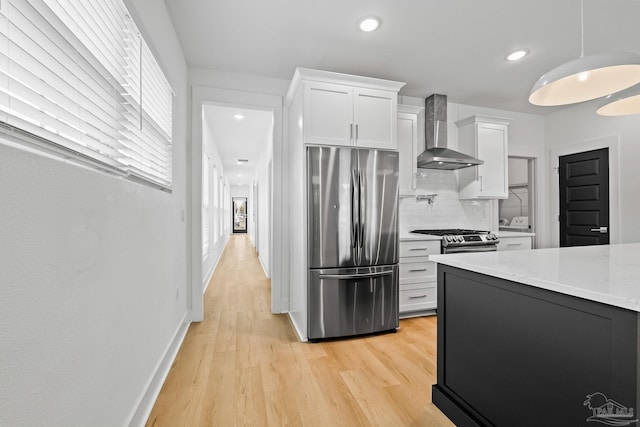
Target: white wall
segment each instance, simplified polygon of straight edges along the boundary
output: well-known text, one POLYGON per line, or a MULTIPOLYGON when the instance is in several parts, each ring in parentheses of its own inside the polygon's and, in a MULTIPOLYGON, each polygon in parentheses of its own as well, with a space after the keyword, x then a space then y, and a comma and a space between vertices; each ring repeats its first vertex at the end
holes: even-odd
MULTIPOLYGON (((637 164, 640 157, 640 122, 637 115, 618 117, 600 117, 595 112, 599 101, 595 101, 577 105, 549 115, 546 119, 546 138, 550 159, 548 175, 555 173, 551 168, 555 165, 552 154, 561 151, 567 152, 588 150, 592 144, 598 145, 600 141, 612 141, 609 161, 612 168, 617 164, 617 173, 610 169, 610 183, 611 193, 617 189, 618 195, 618 203, 612 203, 610 209, 612 238, 617 234, 620 243, 640 242, 640 227, 638 227, 638 213, 640 209, 640 193, 637 189, 637 184, 640 180, 640 169, 637 164)), ((551 198, 552 190, 553 181, 549 180, 547 191, 551 198)), ((557 229, 557 221, 549 221, 557 229)), ((550 209, 549 216, 557 214, 550 209)))
POLYGON ((224 187, 226 183, 224 176, 224 169, 218 149, 212 135, 209 122, 203 120, 202 139, 202 147, 203 155, 208 155, 209 159, 209 209, 208 214, 209 228, 209 249, 207 254, 202 257, 202 292, 206 291, 215 268, 221 256, 229 236, 229 225, 227 220, 228 216, 225 207, 231 204, 225 204, 227 198, 224 192, 224 187))
MULTIPOLYGON (((256 169, 256 180, 258 183, 257 206, 258 205, 257 219, 258 245, 256 248, 260 262, 267 277, 271 277, 271 268, 273 260, 272 251, 271 221, 272 215, 272 199, 270 201, 271 189, 269 188, 273 181, 272 170, 272 157, 270 154, 269 157, 259 164, 256 169)), ((284 263, 285 260, 278 260, 284 263)))
POLYGON ((230 194, 232 198, 235 197, 246 197, 248 198, 250 194, 250 190, 249 185, 245 185, 233 184, 231 186, 231 190, 230 194))
POLYGON ((289 253, 288 258, 290 262, 288 266, 290 282, 289 295, 289 302, 290 306, 289 315, 292 323, 300 339, 306 341, 308 337, 307 317, 308 313, 307 291, 307 250, 306 229, 307 225, 306 192, 306 175, 304 142, 302 125, 303 121, 303 92, 300 88, 288 108, 288 138, 286 147, 288 167, 292 179, 288 180, 287 191, 291 201, 289 208, 289 227, 293 230, 289 235, 288 243, 289 253))
POLYGON ((130 0, 140 27, 147 36, 175 91, 173 137, 173 194, 49 158, 0 143, 0 355, 0 426, 122 426, 143 421, 157 390, 166 362, 186 328, 187 302, 187 253, 185 213, 186 199, 187 89, 187 67, 163 2, 130 0))

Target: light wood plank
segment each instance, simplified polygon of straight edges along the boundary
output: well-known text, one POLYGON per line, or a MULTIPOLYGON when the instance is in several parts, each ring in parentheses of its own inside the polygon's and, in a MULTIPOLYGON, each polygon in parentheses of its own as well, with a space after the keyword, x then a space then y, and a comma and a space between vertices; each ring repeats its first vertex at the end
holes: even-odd
POLYGON ((403 319, 398 333, 322 342, 315 344, 299 343, 286 315, 271 315, 270 310, 270 282, 264 275, 251 242, 246 235, 235 235, 230 238, 205 295, 205 318, 201 323, 192 324, 146 425, 157 427, 242 426, 454 426, 431 402, 431 385, 436 381, 436 339, 437 319, 433 317, 403 319))

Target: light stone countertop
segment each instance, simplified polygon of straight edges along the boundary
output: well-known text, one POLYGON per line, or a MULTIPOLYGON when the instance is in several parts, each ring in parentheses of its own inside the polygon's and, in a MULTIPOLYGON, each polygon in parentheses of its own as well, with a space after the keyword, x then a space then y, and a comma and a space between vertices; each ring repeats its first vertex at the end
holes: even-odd
POLYGON ((535 233, 519 231, 510 231, 500 230, 496 232, 493 233, 498 237, 502 237, 506 238, 511 237, 531 237, 535 236, 535 233))
POLYGON ((434 240, 439 241, 443 239, 439 236, 427 235, 416 233, 412 233, 408 231, 400 231, 398 235, 399 237, 399 241, 427 241, 425 240, 432 241, 434 240))
POLYGON ((525 284, 536 287, 639 312, 640 312, 640 243, 606 245, 513 251, 441 255, 434 255, 429 258, 438 263, 525 284))

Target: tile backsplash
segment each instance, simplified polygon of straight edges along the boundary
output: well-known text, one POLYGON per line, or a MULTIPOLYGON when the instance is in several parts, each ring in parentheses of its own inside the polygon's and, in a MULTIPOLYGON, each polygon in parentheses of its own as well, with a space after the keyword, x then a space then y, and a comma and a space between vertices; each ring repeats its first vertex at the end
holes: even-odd
POLYGON ((459 200, 458 191, 457 174, 453 171, 419 169, 417 176, 417 188, 415 193, 421 195, 433 194, 437 195, 431 204, 426 200, 418 200, 414 197, 401 197, 399 212, 399 227, 401 232, 417 229, 466 228, 485 230, 495 230, 494 219, 495 202, 491 200, 459 200))

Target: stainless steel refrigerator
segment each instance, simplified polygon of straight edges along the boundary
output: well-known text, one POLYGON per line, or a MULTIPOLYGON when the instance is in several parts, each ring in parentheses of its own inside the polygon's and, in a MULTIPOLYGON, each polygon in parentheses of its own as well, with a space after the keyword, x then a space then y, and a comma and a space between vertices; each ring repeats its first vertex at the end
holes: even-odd
POLYGON ((398 152, 384 150, 329 147, 307 147, 308 223, 308 336, 310 340, 357 335, 396 329, 399 325, 398 314, 398 152))

